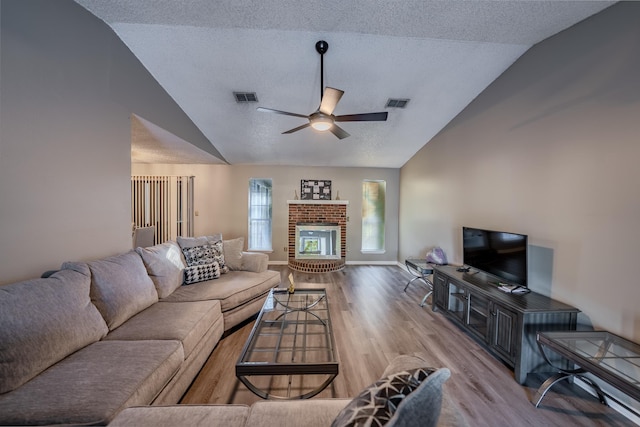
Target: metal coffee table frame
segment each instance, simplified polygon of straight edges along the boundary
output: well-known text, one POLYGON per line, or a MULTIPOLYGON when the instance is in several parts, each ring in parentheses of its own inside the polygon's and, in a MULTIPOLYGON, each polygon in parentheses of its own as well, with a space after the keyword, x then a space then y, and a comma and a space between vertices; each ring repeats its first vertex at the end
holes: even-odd
POLYGON ((267 298, 236 364, 236 376, 252 392, 265 399, 305 399, 315 396, 327 387, 338 375, 339 365, 325 289, 296 289, 293 294, 289 294, 286 289, 272 289, 267 298), (275 395, 259 388, 251 380, 251 376, 289 376, 286 396, 275 395), (291 396, 292 375, 327 375, 326 380, 316 388, 300 395, 291 396))
POLYGON ((636 400, 640 401, 640 345, 606 331, 563 331, 559 332, 537 332, 537 342, 544 358, 550 365, 554 367, 545 351, 546 348, 564 357, 573 364, 578 366, 573 369, 561 369, 556 367, 558 373, 547 379, 539 388, 531 401, 537 408, 547 392, 553 385, 562 380, 577 377, 589 384, 593 388, 601 403, 607 404, 604 393, 595 381, 583 374, 590 373, 621 391, 636 400))

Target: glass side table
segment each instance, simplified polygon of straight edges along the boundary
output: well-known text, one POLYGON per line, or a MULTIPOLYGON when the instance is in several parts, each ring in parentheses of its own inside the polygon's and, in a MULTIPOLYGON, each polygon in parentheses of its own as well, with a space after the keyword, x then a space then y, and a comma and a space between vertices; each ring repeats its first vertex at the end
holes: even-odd
POLYGON ((427 285, 428 291, 419 304, 422 308, 424 306, 428 298, 433 293, 433 285, 429 277, 429 276, 433 274, 433 266, 425 261, 427 260, 419 259, 406 259, 405 264, 409 273, 414 276, 406 285, 403 292, 406 292, 410 284, 419 279, 427 285))
POLYGON ((640 400, 640 345, 606 331, 564 331, 560 332, 537 332, 537 342, 544 358, 553 367, 545 350, 550 350, 562 356, 575 365, 576 369, 562 369, 556 368, 559 372, 545 381, 540 387, 532 400, 533 404, 538 407, 548 390, 557 382, 575 376, 592 386, 600 401, 606 405, 605 395, 599 386, 588 377, 582 374, 590 373, 636 400, 640 400))

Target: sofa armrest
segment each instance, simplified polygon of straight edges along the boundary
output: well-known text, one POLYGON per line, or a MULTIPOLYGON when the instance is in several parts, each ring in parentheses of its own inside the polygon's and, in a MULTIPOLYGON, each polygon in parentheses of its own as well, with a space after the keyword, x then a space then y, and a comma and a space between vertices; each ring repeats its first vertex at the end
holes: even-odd
POLYGON ((245 271, 255 272, 258 273, 266 271, 268 267, 268 255, 263 253, 251 252, 242 252, 242 270, 245 271))
POLYGON ((432 363, 422 357, 410 355, 400 355, 393 358, 383 373, 381 379, 388 376, 402 371, 425 367, 431 367, 438 368, 437 364, 432 363))

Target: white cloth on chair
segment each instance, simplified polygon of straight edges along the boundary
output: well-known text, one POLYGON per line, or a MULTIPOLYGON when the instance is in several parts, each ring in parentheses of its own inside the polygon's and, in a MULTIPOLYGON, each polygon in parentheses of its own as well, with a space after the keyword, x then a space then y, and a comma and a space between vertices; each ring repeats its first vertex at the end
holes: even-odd
POLYGON ((142 247, 149 247, 154 245, 155 227, 150 226, 148 227, 141 227, 134 229, 133 236, 133 248, 142 247))

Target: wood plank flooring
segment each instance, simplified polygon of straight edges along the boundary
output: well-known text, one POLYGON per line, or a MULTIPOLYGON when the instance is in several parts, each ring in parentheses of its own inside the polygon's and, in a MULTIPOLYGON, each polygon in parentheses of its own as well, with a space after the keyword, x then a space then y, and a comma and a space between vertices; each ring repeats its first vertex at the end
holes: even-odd
MULTIPOLYGON (((434 313, 428 305, 421 308, 418 304, 426 292, 424 285, 414 282, 405 293, 402 289, 411 277, 405 270, 395 266, 347 266, 343 271, 332 273, 312 274, 293 272, 297 287, 326 287, 336 342, 340 358, 340 375, 318 397, 354 397, 363 388, 378 379, 390 360, 401 354, 415 354, 427 359, 432 366, 446 366, 453 374, 445 385, 446 392, 457 402, 472 426, 629 426, 636 425, 612 409, 600 404, 597 399, 574 384, 558 384, 548 392, 539 408, 534 408, 530 400, 545 377, 530 374, 524 386, 517 383, 511 370, 491 355, 440 313, 434 313)), ((251 404, 259 399, 235 378, 235 363, 250 332, 254 322, 250 321, 222 339, 181 401, 185 404, 228 403, 251 404)), ((290 272, 287 266, 271 266, 272 269, 281 271, 282 283, 288 283, 286 278, 290 272)))

